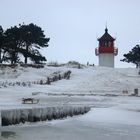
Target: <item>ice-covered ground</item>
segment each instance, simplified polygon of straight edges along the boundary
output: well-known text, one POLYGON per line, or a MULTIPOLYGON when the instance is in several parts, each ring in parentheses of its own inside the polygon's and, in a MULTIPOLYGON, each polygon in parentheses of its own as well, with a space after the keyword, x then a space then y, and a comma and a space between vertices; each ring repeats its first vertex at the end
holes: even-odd
POLYGON ((111 68, 95 67, 86 67, 82 69, 73 68, 67 67, 46 67, 42 69, 26 68, 22 68, 20 67, 15 70, 11 69, 0 69, 0 83, 8 81, 13 82, 26 82, 30 81, 31 82, 39 80, 44 79, 49 76, 55 72, 63 72, 69 70, 73 71, 72 72, 70 80, 65 80, 65 79, 55 82, 50 85, 37 85, 31 84, 31 86, 9 86, 0 88, 0 109, 19 108, 29 108, 33 107, 42 106, 77 105, 84 105, 92 107, 91 111, 85 115, 61 120, 46 122, 41 122, 34 124, 30 124, 14 126, 4 127, 0 127, 1 137, 0 135, 0 140, 6 139, 11 140, 42 140, 46 139, 53 140, 93 140, 120 140, 124 139, 129 140, 139 140, 140 134, 140 97, 127 96, 134 93, 133 92, 136 87, 140 90, 140 77, 137 69, 129 68, 123 69, 119 68, 115 69, 111 68), (32 97, 40 100, 39 104, 30 105, 24 104, 23 106, 21 99, 27 97, 32 97), (123 95, 122 90, 128 90, 128 95, 123 95))

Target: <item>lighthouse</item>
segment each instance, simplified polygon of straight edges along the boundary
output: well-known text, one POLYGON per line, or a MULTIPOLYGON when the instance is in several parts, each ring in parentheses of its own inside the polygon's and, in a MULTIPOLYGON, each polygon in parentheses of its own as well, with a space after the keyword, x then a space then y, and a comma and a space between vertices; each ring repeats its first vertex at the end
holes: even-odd
POLYGON ((99 66, 110 67, 114 67, 114 59, 115 57, 118 53, 118 49, 114 47, 114 44, 115 38, 114 38, 108 33, 108 29, 106 27, 105 32, 102 37, 98 38, 99 44, 97 48, 95 50, 96 57, 97 55, 99 59, 99 66))

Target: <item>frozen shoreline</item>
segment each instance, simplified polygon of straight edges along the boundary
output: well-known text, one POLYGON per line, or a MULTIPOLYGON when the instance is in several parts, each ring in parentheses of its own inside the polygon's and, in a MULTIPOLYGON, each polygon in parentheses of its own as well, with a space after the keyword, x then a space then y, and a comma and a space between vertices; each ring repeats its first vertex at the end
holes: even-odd
MULTIPOLYGON (((0 129, 1 133, 2 134, 0 138, 3 139, 1 140, 6 139, 6 131, 8 136, 9 133, 9 137, 7 136, 9 140, 31 140, 29 139, 40 140, 48 139, 51 140, 59 140, 57 139, 63 140, 67 139, 68 140, 76 140, 74 139, 81 140, 94 140, 92 139, 99 140, 101 139, 106 140, 119 140, 123 139, 132 140, 139 140, 140 134, 140 121, 138 122, 134 121, 130 121, 131 119, 130 117, 128 120, 124 121, 124 119, 130 112, 127 111, 124 113, 119 110, 111 108, 105 108, 99 109, 93 109, 88 113, 82 116, 82 115, 76 116, 78 117, 68 118, 63 120, 59 120, 40 123, 36 124, 32 124, 28 125, 29 124, 13 127, 15 126, 7 127, 0 129), (104 112, 107 112, 105 118, 103 118, 104 112), (119 115, 119 118, 116 117, 116 115, 119 115), (111 115, 112 110, 113 111, 113 115, 111 115), (130 122, 127 121, 129 120, 130 122), (5 131, 5 136, 4 134, 5 131)), ((136 114, 139 116, 140 118, 140 114, 136 114)))
POLYGON ((120 140, 124 139, 129 140, 139 140, 140 134, 140 104, 139 97, 133 97, 127 96, 133 93, 135 87, 136 88, 140 89, 140 78, 137 74, 137 69, 118 69, 106 68, 90 67, 81 69, 61 67, 55 68, 47 67, 39 70, 29 68, 25 69, 18 68, 17 73, 13 72, 15 71, 6 70, 6 72, 2 71, 3 75, 1 75, 0 81, 13 80, 18 81, 38 80, 51 74, 52 72, 59 71, 71 70, 72 72, 70 80, 61 80, 51 84, 52 85, 34 85, 30 87, 24 87, 16 86, 14 87, 0 88, 0 109, 7 109, 26 108, 56 106, 89 106, 93 108, 90 112, 84 115, 80 115, 75 117, 54 121, 41 122, 34 124, 29 123, 24 125, 10 126, 4 128, 0 127, 1 137, 0 135, 0 140, 6 140, 8 136, 8 140, 42 140, 46 139, 53 140, 94 140, 120 140), (37 104, 22 104, 22 98, 30 98, 30 96, 41 101, 37 104), (127 90, 128 94, 123 96, 122 90, 127 90), (109 96, 104 96, 106 94, 109 96))

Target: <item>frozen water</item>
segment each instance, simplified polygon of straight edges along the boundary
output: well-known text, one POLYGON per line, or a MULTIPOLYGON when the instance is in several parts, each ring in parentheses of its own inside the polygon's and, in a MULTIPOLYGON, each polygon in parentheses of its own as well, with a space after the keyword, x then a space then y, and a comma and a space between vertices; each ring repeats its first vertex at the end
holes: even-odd
POLYGON ((139 97, 127 96, 133 93, 135 88, 138 88, 140 91, 140 78, 138 74, 138 70, 130 68, 122 69, 118 69, 98 67, 89 67, 81 69, 62 67, 52 68, 54 67, 46 67, 42 69, 25 68, 17 68, 17 72, 6 69, 4 74, 4 70, 2 70, 0 78, 0 82, 7 81, 32 81, 42 79, 50 75, 54 72, 71 70, 72 72, 70 80, 61 80, 50 85, 33 85, 30 87, 14 87, 0 88, 0 109, 32 108, 33 107, 64 106, 70 105, 75 106, 80 105, 89 106, 93 108, 89 113, 71 118, 69 118, 62 120, 35 123, 35 124, 28 123, 24 125, 11 126, 5 127, 0 127, 1 137, 0 135, 0 140, 4 140, 8 138, 8 140, 43 140, 47 139, 52 140, 95 140, 133 140, 139 140, 140 134, 140 104, 139 97), (40 100, 39 104, 30 105, 22 104, 21 99, 28 97, 32 97, 40 100), (127 90, 128 94, 123 94, 122 90, 127 90))

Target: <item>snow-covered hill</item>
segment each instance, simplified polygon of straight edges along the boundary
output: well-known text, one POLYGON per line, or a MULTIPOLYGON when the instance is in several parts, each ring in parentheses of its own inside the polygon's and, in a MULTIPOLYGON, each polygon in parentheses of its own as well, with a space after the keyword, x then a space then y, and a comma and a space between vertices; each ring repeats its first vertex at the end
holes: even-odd
POLYGON ((9 68, 4 68, 0 69, 0 86, 1 84, 0 93, 0 107, 5 107, 9 105, 11 107, 17 105, 24 106, 20 103, 22 98, 30 97, 39 98, 40 100, 40 104, 47 104, 51 103, 53 104, 54 102, 63 104, 64 103, 70 103, 67 98, 67 96, 73 96, 71 97, 78 95, 77 99, 71 98, 71 99, 75 103, 83 100, 78 96, 81 96, 87 95, 92 96, 89 100, 94 96, 91 95, 122 95, 123 90, 127 90, 128 91, 128 95, 132 94, 135 88, 136 88, 140 89, 140 76, 138 75, 138 71, 137 69, 129 68, 124 68, 126 69, 120 68, 116 69, 112 68, 98 67, 84 67, 83 69, 73 68, 67 66, 63 67, 50 67, 46 66, 45 68, 37 69, 33 68, 29 68, 17 67, 13 69, 9 68), (44 80, 45 79, 49 76, 53 75, 55 73, 62 73, 66 71, 71 70, 72 72, 71 77, 69 80, 63 79, 53 83, 50 85, 41 85, 33 84, 34 81, 44 80), (13 83, 20 82, 25 82, 23 83, 30 82, 30 86, 21 86, 23 85, 18 86, 13 84, 10 85, 6 84, 6 86, 2 86, 3 83, 9 83, 13 83), (61 100, 57 99, 59 98, 61 94, 61 100), (48 96, 50 97, 48 101, 48 96), (53 96, 56 95, 58 96, 53 96))
MULTIPOLYGON (((10 140, 16 139, 17 140, 27 140, 31 139, 34 134, 34 140, 41 140, 46 139, 53 140, 58 139, 65 140, 65 139, 69 140, 73 139, 84 140, 84 139, 91 140, 94 138, 97 140, 103 139, 108 140, 116 139, 114 140, 123 139, 131 140, 133 136, 133 140, 139 140, 140 134, 140 97, 128 96, 134 93, 134 89, 137 88, 140 90, 140 75, 138 75, 138 70, 133 68, 118 68, 92 67, 83 67, 82 69, 74 68, 68 66, 60 67, 51 67, 45 66, 45 68, 39 69, 18 67, 14 69, 8 68, 4 68, 0 69, 0 109, 21 108, 25 108, 53 106, 67 106, 65 105, 74 106, 83 105, 92 107, 91 111, 85 115, 61 121, 53 121, 47 124, 41 123, 34 125, 29 126, 27 125, 23 126, 0 128, 0 131, 4 132, 8 130, 18 134, 14 137, 10 137, 10 140), (72 72, 70 79, 64 79, 54 82, 49 85, 45 84, 45 85, 34 84, 34 81, 38 81, 43 80, 55 73, 62 73, 69 70, 72 72), (39 99, 39 104, 22 104, 22 98, 31 98, 39 99), (30 86, 25 86, 13 84, 9 85, 10 81, 11 83, 22 82, 31 82, 30 86), (123 91, 128 91, 128 93, 124 95, 123 91), (2 86, 4 82, 6 86, 2 86), (129 130, 133 127, 133 131, 129 130)), ((1 136, 0 135, 0 139, 5 137, 1 136)))

